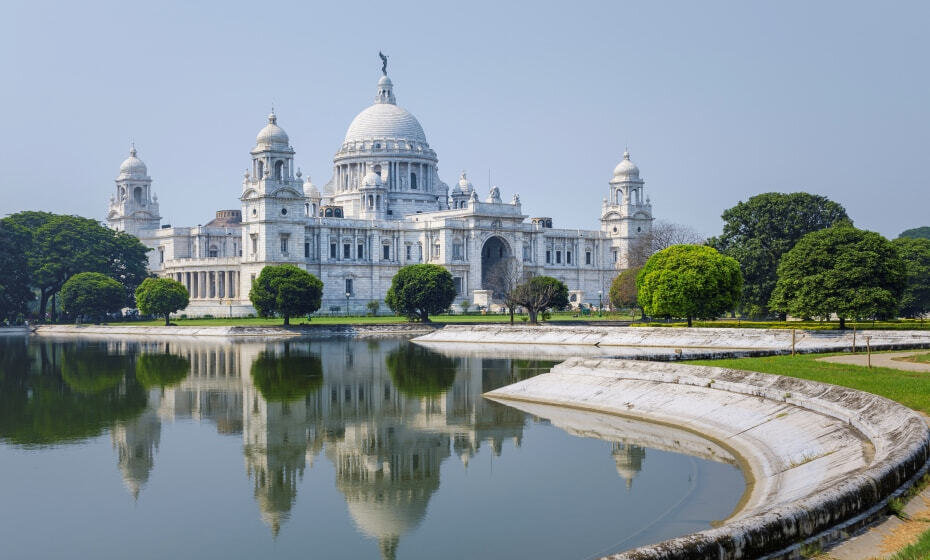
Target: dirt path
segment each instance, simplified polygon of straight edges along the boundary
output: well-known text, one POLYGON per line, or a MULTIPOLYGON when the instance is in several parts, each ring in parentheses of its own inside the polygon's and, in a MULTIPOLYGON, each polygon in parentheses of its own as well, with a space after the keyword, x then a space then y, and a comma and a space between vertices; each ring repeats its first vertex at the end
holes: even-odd
POLYGON ((823 559, 838 560, 869 560, 885 558, 917 540, 920 534, 930 529, 930 487, 913 498, 906 506, 904 512, 912 518, 906 521, 895 517, 890 517, 863 533, 844 542, 827 552, 823 559))
MULTIPOLYGON (((922 363, 903 361, 894 359, 927 353, 926 350, 915 351, 883 353, 873 353, 871 356, 871 362, 872 366, 898 369, 908 371, 925 372, 930 373, 930 363, 922 363)), ((820 361, 862 366, 866 366, 868 358, 865 353, 852 354, 819 358, 820 361)))

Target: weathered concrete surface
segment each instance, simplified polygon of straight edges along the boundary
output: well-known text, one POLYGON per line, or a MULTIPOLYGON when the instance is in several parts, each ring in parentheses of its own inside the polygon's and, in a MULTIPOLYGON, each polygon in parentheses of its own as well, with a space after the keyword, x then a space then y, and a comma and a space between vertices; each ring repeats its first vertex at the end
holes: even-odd
MULTIPOLYGON (((624 327, 572 326, 450 325, 414 339, 416 343, 438 347, 443 344, 487 344, 568 346, 608 348, 610 356, 634 359, 691 359, 700 357, 767 355, 790 352, 792 347, 792 333, 791 329, 624 327)), ((872 349, 898 349, 930 347, 930 331, 858 331, 855 335, 857 348, 864 348, 865 336, 870 336, 872 349)), ((852 331, 808 331, 798 330, 795 334, 795 348, 797 352, 845 351, 852 348, 854 335, 852 331)))
POLYGON ((99 337, 113 336, 123 338, 201 337, 206 336, 245 339, 295 338, 334 336, 350 336, 365 337, 411 335, 427 333, 433 330, 433 326, 418 324, 350 325, 303 325, 288 327, 203 326, 175 326, 165 327, 141 326, 127 325, 42 325, 35 328, 34 334, 41 336, 68 337, 78 336, 99 337))
POLYGON ((17 336, 25 335, 30 333, 30 328, 25 326, 17 326, 15 327, 0 327, 0 336, 12 335, 17 336))
POLYGON ((816 541, 823 546, 845 537, 879 516, 888 498, 903 490, 925 469, 930 452, 930 431, 919 414, 887 399, 859 391, 799 379, 726 369, 653 362, 574 358, 555 367, 551 372, 487 393, 488 398, 565 406, 631 417, 683 427, 710 438, 740 457, 752 485, 743 507, 723 526, 612 556, 615 560, 797 558, 800 543, 816 541))
MULTIPOLYGON (((870 359, 872 367, 883 367, 903 370, 907 371, 926 372, 930 373, 930 363, 910 362, 899 359, 924 353, 926 352, 897 352, 877 354, 872 354, 870 359)), ((869 361, 869 357, 865 354, 858 353, 853 355, 835 356, 820 358, 819 361, 862 366, 866 366, 869 361)))

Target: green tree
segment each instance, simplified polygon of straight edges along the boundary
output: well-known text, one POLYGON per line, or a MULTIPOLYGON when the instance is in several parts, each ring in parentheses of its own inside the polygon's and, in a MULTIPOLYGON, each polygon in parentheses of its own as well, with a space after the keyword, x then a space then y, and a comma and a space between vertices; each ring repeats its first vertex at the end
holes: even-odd
POLYGON ((557 279, 547 276, 535 276, 514 287, 509 298, 514 304, 524 307, 527 311, 530 324, 537 324, 537 318, 539 313, 548 309, 561 309, 568 305, 568 290, 564 283, 557 279))
POLYGON ((372 300, 367 303, 366 306, 371 316, 377 316, 380 309, 380 300, 372 300))
POLYGON ((280 356, 271 351, 261 351, 253 363, 250 371, 253 381, 266 401, 273 402, 289 402, 301 399, 322 387, 323 379, 322 360, 315 354, 292 353, 289 343, 285 343, 284 353, 280 356))
MULTIPOLYGON (((639 307, 638 298, 638 291, 636 283, 637 276, 642 267, 634 267, 622 271, 612 282, 609 291, 609 299, 612 306, 616 309, 630 308, 634 310, 639 307)), ((643 311, 643 319, 645 319, 645 315, 643 311)))
POLYGON ((15 321, 21 316, 25 317, 27 310, 27 305, 34 297, 30 287, 30 281, 27 252, 31 243, 31 236, 27 229, 11 221, 0 220, 0 323, 4 320, 15 321))
POLYGON ((112 278, 103 274, 94 272, 77 273, 63 284, 61 291, 62 308, 68 314, 83 321, 87 317, 100 317, 113 312, 119 311, 125 303, 125 290, 124 286, 112 278))
POLYGON ((149 249, 131 235, 111 230, 90 219, 74 216, 53 214, 45 212, 22 212, 3 219, 29 230, 32 239, 27 254, 31 283, 39 292, 39 316, 45 318, 49 300, 59 292, 67 279, 80 272, 97 272, 105 274, 119 281, 125 286, 124 305, 130 305, 132 293, 145 276, 147 263, 145 255, 149 249))
POLYGON ((906 279, 904 289, 899 302, 899 312, 901 316, 912 318, 922 317, 930 312, 930 238, 916 238, 900 237, 891 242, 904 262, 906 279))
POLYGON ((930 226, 921 226, 923 227, 914 228, 903 231, 899 236, 899 238, 915 238, 930 239, 930 226))
POLYGON ((841 225, 811 233, 802 238, 782 259, 778 269, 778 280, 770 302, 771 308, 794 316, 828 318, 834 313, 840 318, 840 329, 845 328, 845 320, 851 318, 892 316, 897 311, 899 300, 905 285, 905 266, 893 245, 879 234, 854 228, 848 225, 841 225))
POLYGON ((694 245, 676 245, 654 254, 647 262, 637 276, 638 300, 645 313, 651 316, 685 317, 690 328, 693 318, 712 319, 738 305, 743 282, 738 261, 722 254, 711 247, 694 245))
POLYGON ((386 364, 395 387, 402 393, 411 397, 433 397, 446 392, 453 384, 456 374, 455 360, 414 344, 405 344, 387 354, 386 364))
POLYGON ((189 373, 191 368, 190 362, 187 357, 166 353, 147 353, 137 356, 135 375, 140 384, 147 389, 158 387, 162 389, 170 387, 179 383, 185 379, 189 373))
POLYGON ((796 193, 765 193, 754 196, 725 211, 722 216, 724 227, 721 236, 708 240, 708 244, 723 254, 734 258, 739 262, 744 281, 740 307, 742 311, 752 316, 765 316, 771 314, 769 302, 777 280, 777 268, 782 255, 788 251, 806 234, 829 227, 842 222, 850 222, 845 210, 840 204, 821 196, 800 192, 796 193))
POLYGON ((293 265, 278 265, 264 267, 250 289, 249 298, 261 317, 270 317, 278 314, 284 318, 284 325, 289 325, 290 317, 313 313, 320 308, 323 288, 323 283, 315 276, 293 265))
POLYGON ((429 322, 429 315, 441 313, 450 307, 454 300, 456 293, 452 276, 449 271, 441 266, 432 264, 415 264, 402 267, 392 279, 385 301, 391 310, 412 320, 420 320, 424 322, 429 322))
POLYGON ((170 326, 170 314, 186 308, 189 303, 189 293, 185 286, 181 283, 169 278, 159 278, 149 277, 142 281, 135 292, 135 302, 141 313, 149 315, 164 316, 166 326, 170 326))

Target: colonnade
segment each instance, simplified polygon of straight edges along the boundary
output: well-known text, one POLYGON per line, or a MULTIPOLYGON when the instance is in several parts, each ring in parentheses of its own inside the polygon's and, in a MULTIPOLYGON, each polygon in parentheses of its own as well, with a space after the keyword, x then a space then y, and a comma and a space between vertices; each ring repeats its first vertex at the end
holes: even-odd
POLYGON ((187 288, 191 299, 230 299, 238 297, 237 288, 240 272, 232 270, 220 271, 200 271, 171 273, 174 279, 181 283, 187 288))

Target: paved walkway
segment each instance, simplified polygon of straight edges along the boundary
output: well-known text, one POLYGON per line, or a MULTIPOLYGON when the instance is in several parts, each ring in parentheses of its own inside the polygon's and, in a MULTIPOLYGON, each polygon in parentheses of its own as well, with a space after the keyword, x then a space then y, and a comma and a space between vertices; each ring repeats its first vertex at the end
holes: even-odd
MULTIPOLYGON (((900 358, 914 355, 927 354, 927 350, 884 353, 873 353, 871 357, 871 365, 877 367, 883 367, 903 370, 908 371, 925 372, 930 373, 930 363, 921 363, 897 360, 894 358, 900 358)), ((865 352, 860 353, 819 358, 819 361, 838 363, 853 365, 866 366, 868 357, 865 352)))

